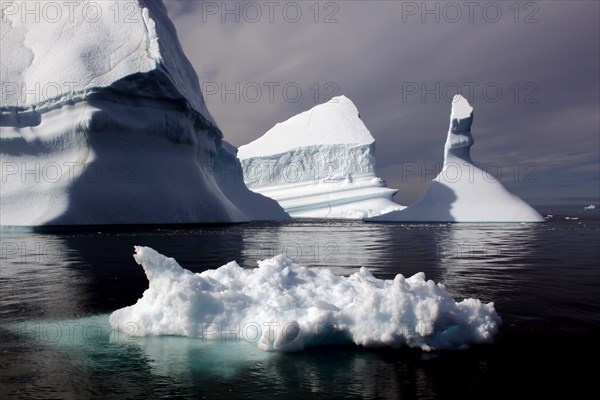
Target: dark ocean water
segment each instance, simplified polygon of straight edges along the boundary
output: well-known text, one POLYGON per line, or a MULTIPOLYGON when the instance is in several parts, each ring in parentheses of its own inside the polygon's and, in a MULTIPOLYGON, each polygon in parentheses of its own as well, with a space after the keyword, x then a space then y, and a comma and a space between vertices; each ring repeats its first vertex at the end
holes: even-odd
POLYGON ((459 224, 403 225, 321 221, 176 228, 98 229, 91 231, 42 233, 1 233, 0 316, 0 398, 58 398, 123 397, 132 398, 185 397, 271 398, 288 397, 354 398, 483 398, 558 395, 573 397, 595 388, 599 369, 587 367, 598 362, 600 330, 600 212, 564 208, 551 211, 547 224, 459 224), (471 297, 493 302, 504 322, 494 343, 463 350, 426 353, 419 350, 364 349, 353 346, 317 348, 294 354, 265 353, 246 343, 215 343, 180 337, 131 338, 107 328, 107 315, 113 311, 136 302, 148 285, 144 273, 132 257, 134 244, 148 246, 175 259, 186 268, 197 273, 235 260, 244 267, 254 267, 257 260, 283 253, 305 265, 330 269, 345 276, 365 266, 379 278, 392 278, 399 273, 408 276, 421 271, 437 282, 442 282, 456 299, 471 297))

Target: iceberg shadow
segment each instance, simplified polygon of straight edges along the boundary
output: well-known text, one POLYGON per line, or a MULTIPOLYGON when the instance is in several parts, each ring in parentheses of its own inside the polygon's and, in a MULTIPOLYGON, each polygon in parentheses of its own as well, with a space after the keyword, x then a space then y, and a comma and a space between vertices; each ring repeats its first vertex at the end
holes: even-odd
POLYGON ((129 103, 119 94, 108 92, 89 99, 82 108, 83 116, 74 134, 78 136, 76 157, 68 160, 72 166, 62 183, 66 185, 63 211, 46 220, 45 225, 147 224, 182 223, 238 222, 246 219, 236 206, 223 194, 210 169, 216 154, 221 135, 193 117, 182 107, 154 107, 159 100, 141 103, 136 99, 129 103))
POLYGON ((0 110, 0 127, 23 128, 28 127, 32 127, 40 125, 42 120, 40 113, 34 110, 22 111, 16 107, 2 107, 2 110, 0 110))
POLYGON ((399 211, 395 211, 377 218, 369 219, 369 222, 394 222, 419 223, 423 222, 432 223, 440 223, 457 222, 452 213, 453 206, 457 199, 457 196, 453 189, 439 182, 434 180, 430 184, 425 193, 418 201, 407 208, 399 211))

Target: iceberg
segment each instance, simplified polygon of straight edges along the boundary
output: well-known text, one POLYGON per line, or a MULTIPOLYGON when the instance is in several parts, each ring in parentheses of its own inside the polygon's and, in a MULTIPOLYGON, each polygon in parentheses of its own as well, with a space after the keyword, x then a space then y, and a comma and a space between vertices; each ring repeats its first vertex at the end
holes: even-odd
POLYGON ((217 269, 195 274, 183 268, 172 258, 165 257, 149 247, 136 247, 134 259, 143 267, 150 285, 136 304, 114 311, 108 320, 114 329, 127 329, 128 334, 136 336, 171 335, 194 337, 202 340, 241 341, 252 343, 266 351, 292 352, 319 345, 357 345, 367 347, 417 348, 425 351, 462 348, 471 344, 492 342, 501 322, 492 302, 485 304, 476 299, 467 299, 457 302, 445 291, 444 286, 425 279, 423 272, 407 278, 399 274, 392 280, 377 279, 365 268, 347 277, 335 275, 328 268, 306 268, 281 255, 258 262, 258 268, 244 269, 233 261, 217 269))
POLYGON ((212 171, 218 185, 223 193, 228 199, 232 199, 239 210, 252 221, 283 221, 292 219, 276 201, 260 194, 253 192, 246 187, 243 178, 243 172, 241 163, 237 156, 238 149, 227 141, 223 140, 219 149, 214 163, 212 167, 212 171))
POLYGON ((458 95, 453 98, 450 128, 445 146, 444 163, 441 173, 429 184, 424 195, 415 203, 402 210, 367 219, 370 222, 545 222, 540 214, 518 197, 512 194, 490 174, 475 166, 470 156, 470 149, 474 142, 471 130, 473 119, 473 109, 464 97, 458 95))
POLYGON ((377 215, 404 208, 391 200, 398 191, 387 187, 385 182, 375 175, 375 140, 361 120, 357 109, 351 100, 344 96, 340 96, 278 124, 255 141, 240 147, 238 155, 242 163, 246 185, 253 191, 274 199, 294 218, 335 218, 359 219, 377 215))
POLYGON ((32 15, 31 10, 46 8, 45 2, 2 2, 1 51, 0 153, 2 169, 2 189, 0 197, 0 225, 5 226, 23 226, 240 222, 264 217, 288 217, 274 201, 251 194, 241 199, 230 198, 223 192, 244 193, 243 182, 224 184, 212 171, 224 162, 239 163, 229 157, 218 157, 224 152, 223 135, 205 105, 196 73, 184 54, 162 1, 137 0, 126 2, 52 2, 52 13, 32 15), (244 212, 237 204, 259 199, 255 207, 271 207, 266 213, 251 214, 252 208, 244 204, 244 212))

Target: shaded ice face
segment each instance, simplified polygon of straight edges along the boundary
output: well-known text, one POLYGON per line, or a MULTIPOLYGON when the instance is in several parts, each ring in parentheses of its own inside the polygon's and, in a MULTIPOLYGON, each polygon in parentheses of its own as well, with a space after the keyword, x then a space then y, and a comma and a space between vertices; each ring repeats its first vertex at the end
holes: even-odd
POLYGON ((470 152, 470 147, 475 143, 471 131, 471 127, 473 120, 473 109, 465 98, 459 95, 453 97, 451 117, 450 127, 445 147, 445 165, 453 159, 457 158, 466 162, 471 163, 470 152))

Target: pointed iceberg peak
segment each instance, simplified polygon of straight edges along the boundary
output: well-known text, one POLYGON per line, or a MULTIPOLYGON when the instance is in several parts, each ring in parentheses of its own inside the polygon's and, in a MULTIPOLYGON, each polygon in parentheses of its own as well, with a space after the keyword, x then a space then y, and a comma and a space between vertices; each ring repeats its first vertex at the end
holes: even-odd
POLYGON ((459 161, 465 161, 471 164, 470 151, 470 147, 475 143, 471 131, 471 127, 473 120, 473 108, 465 98, 459 94, 453 97, 452 106, 450 127, 445 145, 444 164, 444 168, 451 163, 459 161))
POLYGON ((460 95, 455 95, 452 102, 452 106, 451 119, 461 120, 470 117, 473 111, 473 107, 469 103, 467 99, 460 95))
POLYGON ((544 218, 521 199, 506 190, 502 183, 473 163, 470 157, 470 149, 474 142, 471 130, 473 119, 473 108, 464 97, 457 95, 452 102, 451 122, 445 146, 444 166, 441 172, 430 184, 421 199, 404 209, 368 219, 373 222, 475 222, 479 223, 496 222, 545 222, 544 218))

